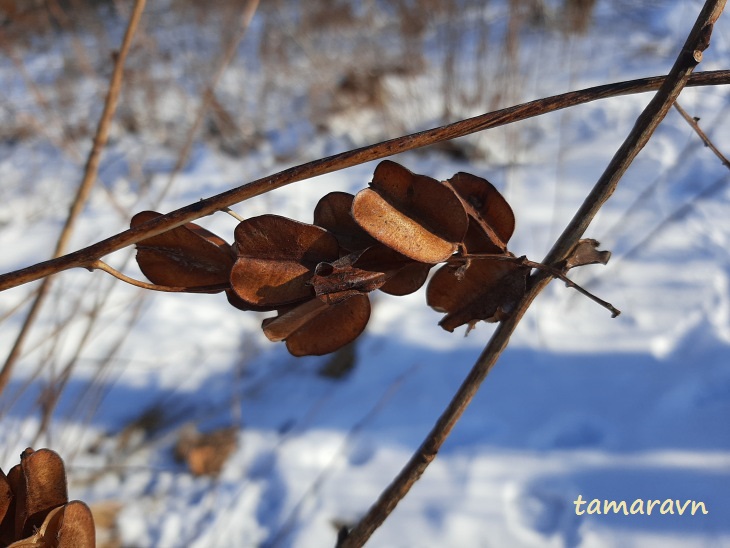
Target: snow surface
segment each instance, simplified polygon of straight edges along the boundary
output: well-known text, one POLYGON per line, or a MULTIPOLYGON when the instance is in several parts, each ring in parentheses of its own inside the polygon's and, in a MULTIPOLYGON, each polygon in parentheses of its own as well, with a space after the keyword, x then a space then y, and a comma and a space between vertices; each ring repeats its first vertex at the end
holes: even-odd
MULTIPOLYGON (((237 312, 219 295, 145 294, 98 273, 64 272, 0 404, 3 470, 31 443, 53 447, 66 459, 72 496, 89 502, 120 501, 119 530, 124 546, 334 546, 337 524, 353 524, 374 501, 422 441, 480 353, 494 327, 481 324, 467 337, 438 328, 439 315, 425 306, 423 291, 401 299, 377 294, 369 327, 356 345, 356 367, 339 381, 317 374, 327 358, 292 358, 281 344, 270 344, 260 331, 261 314, 237 312), (239 445, 218 479, 191 476, 171 455, 178 432, 189 421, 204 431, 240 422, 239 445), (50 373, 33 373, 49 354, 57 372, 70 360, 96 302, 104 306, 54 416, 53 436, 33 440, 40 421, 38 397, 50 373), (151 409, 159 424, 122 440, 124 428, 151 409), (67 313, 76 318, 51 347, 47 335, 67 313)), ((624 312, 618 318, 555 281, 537 300, 435 461, 369 543, 385 547, 668 547, 730 546, 730 191, 728 172, 673 110, 587 232, 614 254, 608 266, 585 266, 571 276, 624 312), (708 515, 576 515, 574 501, 580 495, 587 500, 703 500, 708 515)), ((516 213, 518 228, 509 248, 538 261, 544 255, 613 155, 650 96, 638 95, 597 102, 517 124, 519 137, 505 127, 463 140, 488 152, 486 160, 459 161, 438 151, 402 154, 394 158, 414 171, 443 179, 462 169, 488 178, 503 191, 516 213)), ((585 38, 537 31, 523 38, 520 101, 598 84, 667 72, 701 6, 697 1, 628 4, 624 2, 598 2, 597 23, 585 38)), ((45 259, 52 249, 80 168, 42 138, 0 143, 0 270, 4 272, 45 259)), ((247 157, 234 157, 201 140, 160 209, 164 212, 292 165, 290 158, 315 158, 370 141, 374 128, 357 126, 358 117, 332 118, 329 133, 317 134, 304 121, 266 132, 264 144, 247 157)), ((174 146, 120 131, 105 153, 100 183, 73 237, 74 249, 124 228, 128 220, 113 204, 136 211, 151 207, 135 176, 141 169, 151 189, 164 187, 177 155, 174 146)), ((354 191, 368 184, 374 162, 281 189, 234 208, 245 217, 271 212, 310 222, 315 201, 331 190, 354 191)), ((396 110, 421 129, 438 122, 438 75, 387 79, 396 110)), ((719 87, 685 90, 679 100, 722 150, 730 154, 730 93, 719 87)), ((716 26, 701 69, 729 68, 730 21, 725 13, 716 26)), ((11 63, 0 65, 0 80, 9 97, 24 97, 11 63)), ((63 66, 57 55, 29 59, 27 69, 36 77, 63 66)), ((230 240, 235 220, 222 214, 200 222, 230 240)), ((8 351, 24 314, 14 314, 0 332, 0 348, 8 351)), ((18 305, 30 291, 22 288, 0 294, 0 314, 18 305)), ((137 277, 142 276, 123 251, 108 261, 137 277)), ((161 102, 178 116, 173 90, 161 102)), ((233 75, 221 84, 236 87, 233 75)))

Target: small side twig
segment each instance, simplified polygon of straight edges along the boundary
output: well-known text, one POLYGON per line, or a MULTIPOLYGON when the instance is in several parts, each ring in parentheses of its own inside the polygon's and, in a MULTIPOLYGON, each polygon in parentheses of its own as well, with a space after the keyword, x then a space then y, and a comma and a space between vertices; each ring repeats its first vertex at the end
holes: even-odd
POLYGON ((517 257, 503 254, 469 254, 461 256, 455 256, 447 262, 459 262, 474 259, 492 260, 510 262, 523 266, 542 271, 547 273, 551 276, 559 279, 565 283, 567 287, 572 288, 610 311, 613 319, 622 313, 610 303, 596 296, 566 276, 561 270, 545 264, 529 260, 526 256, 517 257))
POLYGON ((242 222, 246 219, 228 207, 224 207, 220 209, 222 210, 221 211, 226 213, 240 222, 242 222))
POLYGON ((208 293, 216 291, 220 291, 230 288, 229 284, 220 284, 204 286, 185 287, 169 286, 160 285, 146 282, 129 277, 100 260, 97 260, 90 263, 86 268, 91 271, 97 269, 108 273, 121 281, 140 288, 145 289, 162 292, 208 293))
POLYGON ((674 107, 693 129, 701 139, 707 148, 708 148, 720 159, 724 166, 730 169, 730 162, 714 144, 698 124, 699 119, 692 117, 680 106, 678 102, 674 102, 674 107))

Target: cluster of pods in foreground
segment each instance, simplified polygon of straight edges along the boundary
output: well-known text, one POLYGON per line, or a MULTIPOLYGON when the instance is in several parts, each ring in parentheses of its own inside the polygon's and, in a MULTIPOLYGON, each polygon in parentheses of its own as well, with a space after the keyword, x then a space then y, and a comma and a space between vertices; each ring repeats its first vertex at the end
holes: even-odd
POLYGON ((68 502, 65 466, 60 456, 52 450, 27 448, 21 455, 19 464, 12 467, 6 474, 0 469, 0 546, 11 548, 91 548, 95 546, 95 528, 92 513, 86 504, 77 500, 68 502))
MULTIPOLYGON (((274 215, 264 215, 244 220, 235 229, 233 246, 193 222, 137 243, 137 261, 144 275, 157 285, 181 287, 194 292, 225 292, 230 304, 242 310, 277 311, 276 316, 263 320, 263 332, 272 341, 285 341, 289 352, 296 356, 329 354, 352 341, 362 333, 370 317, 369 293, 378 290, 395 296, 411 294, 424 284, 431 268, 444 262, 428 282, 427 305, 446 315, 439 324, 449 332, 462 325, 472 326, 478 321, 497 322, 508 314, 511 306, 524 292, 529 268, 515 260, 495 260, 495 256, 514 257, 506 248, 515 226, 513 210, 494 186, 484 179, 461 171, 445 182, 413 173, 395 162, 385 160, 376 167, 371 184, 356 195, 336 191, 321 198, 314 211, 313 225, 274 215)), ((161 214, 149 211, 136 214, 130 224, 133 228, 161 214)))

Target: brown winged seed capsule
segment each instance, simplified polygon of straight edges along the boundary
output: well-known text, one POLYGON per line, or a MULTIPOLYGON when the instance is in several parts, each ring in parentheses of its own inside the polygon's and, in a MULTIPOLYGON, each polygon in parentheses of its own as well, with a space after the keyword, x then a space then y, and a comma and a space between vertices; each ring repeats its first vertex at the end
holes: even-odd
MULTIPOLYGON (((144 275, 155 284, 168 286, 193 288, 203 286, 227 285, 235 257, 230 245, 218 236, 194 223, 189 223, 174 229, 138 242, 136 259, 144 275)), ((162 215, 152 211, 143 211, 133 217, 130 224, 133 228, 162 215)), ((213 293, 224 290, 222 289, 209 291, 213 293)))
POLYGON ((460 172, 444 183, 451 187, 461 199, 469 217, 469 227, 464 242, 466 249, 469 253, 500 253, 506 251, 508 241, 514 232, 515 218, 512 209, 504 198, 494 186, 485 179, 468 173, 460 172))
POLYGON ((463 202, 469 218, 469 227, 463 244, 467 255, 462 264, 448 264, 443 266, 434 274, 427 288, 427 303, 436 310, 447 314, 439 324, 446 330, 452 331, 457 327, 467 324, 470 330, 477 321, 497 322, 508 315, 513 305, 525 292, 527 276, 530 269, 515 262, 478 257, 469 258, 470 254, 490 254, 514 257, 507 249, 507 242, 514 232, 515 220, 510 206, 493 185, 484 179, 461 171, 443 184, 454 190, 463 202))
POLYGON ((378 243, 358 225, 351 215, 352 204, 354 195, 343 192, 331 192, 320 199, 315 208, 313 224, 326 229, 334 234, 343 250, 350 252, 362 250, 378 243))
POLYGON ((6 477, 0 470, 0 545, 16 548, 34 547, 39 548, 93 548, 95 544, 95 530, 92 516, 87 506, 79 501, 68 502, 65 470, 63 462, 58 454, 48 449, 33 450, 28 448, 21 455, 21 462, 10 470, 6 477))
POLYGON ((230 279, 231 287, 237 297, 247 303, 260 307, 279 307, 304 301, 315 296, 310 280, 318 263, 338 260, 339 254, 339 245, 334 235, 322 228, 275 215, 263 215, 242 221, 235 229, 235 250, 238 257, 232 269, 230 279))
POLYGON ((334 304, 328 304, 316 298, 282 312, 278 316, 264 320, 262 325, 264 333, 272 341, 285 340, 287 348, 293 356, 322 355, 333 352, 351 342, 360 335, 367 325, 371 310, 368 295, 358 294, 334 304))
POLYGON ((460 276, 456 265, 445 265, 436 272, 429 283, 427 290, 427 303, 436 310, 447 314, 439 324, 448 331, 453 332, 455 328, 467 324, 471 327, 480 320, 491 322, 499 321, 511 312, 511 307, 525 292, 527 275, 530 269, 516 263, 484 259, 474 259, 464 274, 460 276))
POLYGON ((356 194, 352 207, 352 215, 356 222, 371 236, 388 247, 416 261, 433 264, 444 261, 454 253, 466 234, 468 221, 463 205, 452 189, 427 176, 413 174, 407 169, 394 162, 385 160, 376 167, 370 187, 356 194))

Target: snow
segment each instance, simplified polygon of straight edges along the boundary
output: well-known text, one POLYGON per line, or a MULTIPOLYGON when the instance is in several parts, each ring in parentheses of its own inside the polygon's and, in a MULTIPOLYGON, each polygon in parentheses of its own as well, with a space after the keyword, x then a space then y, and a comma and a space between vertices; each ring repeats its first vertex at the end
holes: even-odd
MULTIPOLYGON (((406 297, 374 296, 371 323, 357 344, 354 370, 339 380, 318 374, 328 358, 294 358, 260 333, 261 314, 233 310, 221 295, 144 294, 99 272, 62 273, 0 403, 0 465, 6 471, 28 444, 51 446, 66 459, 72 497, 90 502, 119 501, 118 529, 123 546, 334 546, 338 525, 356 523, 419 446, 482 350, 494 327, 482 323, 467 337, 438 328, 439 314, 426 307, 423 290, 406 297), (194 477, 171 456, 178 432, 191 421, 204 431, 233 424, 239 427, 238 446, 218 478, 194 477), (99 302, 101 309, 53 417, 52 435, 34 439, 40 424, 39 394, 71 359, 99 302), (152 423, 137 421, 151 410, 152 423)), ((587 232, 614 253, 609 265, 578 268, 570 276, 624 312, 618 318, 556 281, 540 295, 434 462, 369 543, 373 546, 402 547, 484 546, 561 547, 730 546, 730 428, 730 289, 728 172, 675 111, 671 111, 587 232), (580 494, 585 500, 703 500, 708 515, 576 515, 574 501, 580 494)), ((326 131, 316 131, 304 116, 307 88, 276 92, 264 107, 278 110, 270 127, 256 128, 262 140, 244 154, 229 154, 201 137, 169 195, 154 204, 174 165, 181 133, 155 140, 158 125, 146 133, 117 132, 103 157, 100 182, 73 238, 74 249, 124 229, 131 213, 153 207, 165 212, 292 165, 379 139, 442 123, 440 44, 432 35, 423 42, 430 69, 416 76, 387 76, 389 127, 381 127, 382 113, 359 109, 333 113, 326 131)), ((431 148, 393 158, 414 171, 443 179, 463 170, 487 177, 504 193, 517 215, 517 230, 509 248, 540 261, 582 201, 648 101, 649 94, 600 101, 465 138, 480 154, 462 161, 431 148)), ((598 84, 667 72, 700 7, 700 2, 642 3, 628 10, 624 2, 604 2, 596 6, 598 21, 584 38, 532 27, 521 44, 519 101, 504 99, 500 106, 598 84)), ((82 167, 39 136, 0 144, 2 273, 45 259, 51 251, 82 167)), ((369 182, 374 162, 283 188, 234 207, 244 217, 276 212, 308 223, 317 200, 331 190, 357 191, 369 182)), ((729 96, 725 87, 687 89, 679 99, 721 150, 730 153, 729 96)), ((164 74, 182 83, 156 98, 160 118, 171 127, 190 119, 200 75, 185 75, 190 62, 167 62, 164 74)), ((252 59, 233 66, 222 81, 221 100, 248 106, 254 96, 235 97, 242 78, 256 90, 264 77, 252 59)), ((13 120, 12 111, 35 109, 11 63, 1 64, 0 81, 7 94, 2 120, 13 120)), ((60 51, 24 55, 27 71, 48 93, 64 63, 60 51)), ((726 68, 730 45, 727 13, 718 21, 701 70, 726 68)), ((199 222, 230 241, 237 221, 221 213, 199 222)), ((0 331, 0 348, 8 352, 25 314, 15 312, 0 331)), ((30 287, 0 293, 0 316, 24 299, 30 287)), ((124 251, 107 260, 133 277, 143 277, 124 251)), ((88 108, 98 84, 79 78, 77 92, 88 108)), ((499 3, 488 14, 504 31, 506 9, 499 3)), ((216 51, 209 35, 187 47, 216 51)), ((171 45, 180 40, 161 27, 158 39, 171 45)), ((451 116, 473 115, 484 111, 465 105, 451 116)), ((249 40, 260 39, 262 28, 255 18, 249 40)), ((256 51, 252 42, 244 42, 246 56, 256 51)))

